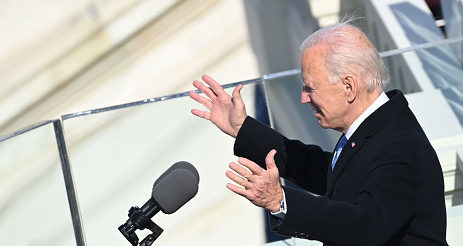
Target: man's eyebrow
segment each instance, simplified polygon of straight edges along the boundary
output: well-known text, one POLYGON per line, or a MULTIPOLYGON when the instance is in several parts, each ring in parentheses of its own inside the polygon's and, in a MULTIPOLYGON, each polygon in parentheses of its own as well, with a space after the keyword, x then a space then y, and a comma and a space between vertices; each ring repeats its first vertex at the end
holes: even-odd
POLYGON ((309 86, 308 85, 304 83, 302 87, 302 90, 307 92, 311 92, 315 90, 309 86))

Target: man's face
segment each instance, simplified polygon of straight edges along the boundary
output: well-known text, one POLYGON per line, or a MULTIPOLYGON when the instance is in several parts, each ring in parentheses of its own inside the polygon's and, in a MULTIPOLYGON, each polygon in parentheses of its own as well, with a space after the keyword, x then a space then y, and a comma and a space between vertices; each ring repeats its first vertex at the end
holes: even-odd
POLYGON ((301 103, 304 104, 309 103, 315 112, 315 116, 318 120, 321 127, 326 128, 330 128, 339 131, 347 130, 345 121, 348 103, 345 94, 344 86, 340 77, 338 83, 334 84, 328 79, 330 74, 324 62, 324 47, 319 45, 311 48, 304 51, 301 58, 301 73, 303 81, 303 85, 301 97, 301 103))

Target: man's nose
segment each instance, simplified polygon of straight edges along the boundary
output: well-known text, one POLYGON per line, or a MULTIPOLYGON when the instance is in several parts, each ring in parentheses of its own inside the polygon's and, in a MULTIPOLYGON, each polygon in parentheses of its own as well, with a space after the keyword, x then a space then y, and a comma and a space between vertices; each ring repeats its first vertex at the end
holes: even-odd
POLYGON ((303 104, 310 103, 311 101, 310 97, 307 92, 302 92, 301 95, 301 103, 303 104))

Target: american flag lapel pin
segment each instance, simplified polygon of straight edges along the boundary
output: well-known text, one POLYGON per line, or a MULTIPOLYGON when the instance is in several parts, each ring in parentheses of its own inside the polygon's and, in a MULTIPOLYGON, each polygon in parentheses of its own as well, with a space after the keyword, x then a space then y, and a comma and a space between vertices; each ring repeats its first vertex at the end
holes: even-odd
POLYGON ((351 144, 352 148, 355 147, 355 142, 352 142, 351 144))

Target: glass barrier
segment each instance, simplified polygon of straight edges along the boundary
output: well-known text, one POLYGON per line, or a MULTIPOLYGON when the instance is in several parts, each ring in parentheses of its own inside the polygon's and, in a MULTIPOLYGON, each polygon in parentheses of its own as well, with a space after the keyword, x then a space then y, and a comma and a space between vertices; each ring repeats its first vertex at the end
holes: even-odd
MULTIPOLYGON (((161 245, 200 245, 209 244, 232 245, 257 245, 265 243, 263 211, 253 206, 245 199, 238 196, 227 190, 226 185, 228 179, 225 175, 229 162, 238 160, 233 154, 233 139, 220 131, 212 124, 191 114, 190 109, 195 108, 202 109, 202 105, 184 95, 167 100, 149 100, 105 109, 84 112, 63 116, 63 124, 66 134, 68 150, 73 172, 87 245, 129 245, 117 228, 128 219, 128 211, 131 206, 141 207, 150 197, 154 181, 173 164, 179 161, 191 162, 197 169, 200 175, 199 192, 193 199, 173 214, 167 215, 160 212, 153 217, 153 221, 165 230, 155 243, 161 245), (240 237, 230 237, 230 228, 239 228, 240 237)), ((257 84, 248 84, 241 90, 249 115, 255 115, 254 95, 257 84)), ((147 235, 148 230, 137 231, 140 241, 147 235)), ((226 90, 231 93, 231 88, 226 90)))
POLYGON ((460 37, 455 42, 437 43, 437 46, 426 44, 413 50, 405 49, 382 53, 390 75, 391 81, 386 90, 394 89, 398 89, 402 90, 409 100, 410 106, 420 117, 423 116, 420 122, 425 130, 428 130, 428 138, 432 139, 453 136, 459 133, 463 123, 463 83, 461 79, 463 76, 463 65, 456 56, 453 45, 463 43, 460 37), (441 120, 446 117, 445 123, 441 120))
MULTIPOLYGON (((188 161, 196 167, 200 174, 199 193, 175 214, 166 215, 161 212, 153 217, 153 221, 163 228, 165 232, 155 243, 174 245, 198 245, 209 244, 232 245, 258 245, 265 242, 264 212, 226 189, 227 179, 224 174, 227 169, 228 163, 237 159, 233 154, 233 139, 221 132, 212 124, 191 114, 191 108, 204 108, 185 93, 170 96, 70 114, 62 117, 67 139, 66 145, 60 131, 60 121, 50 121, 38 124, 0 139, 0 245, 75 245, 76 237, 79 245, 129 245, 118 229, 128 218, 128 209, 133 206, 142 206, 150 197, 153 183, 165 170, 178 161, 188 161), (239 228, 240 237, 230 237, 230 228, 239 228), (67 156, 68 154, 72 165, 72 175, 67 156)), ((451 43, 422 45, 415 48, 390 51, 381 53, 391 74, 391 83, 389 87, 403 90, 411 107, 437 151, 444 171, 447 207, 463 204, 463 178, 458 167, 461 163, 463 140, 463 87, 460 82, 463 77, 462 64, 454 58, 451 43)), ((260 79, 246 81, 242 92, 248 114, 268 123, 288 137, 320 145, 328 150, 333 148, 340 133, 320 128, 310 107, 300 103, 301 84, 300 71, 296 69, 268 75, 260 79)), ((317 242, 293 239, 279 242, 288 245, 317 245, 317 242)), ((145 230, 136 234, 142 240, 149 232, 145 230)), ((231 92, 236 83, 226 85, 227 91, 231 92)), ((456 227, 449 227, 448 232, 453 232, 456 227)))
POLYGON ((26 246, 31 245, 76 245, 73 230, 73 226, 66 192, 66 188, 61 167, 53 123, 53 121, 47 121, 24 129, 0 139, 0 245, 26 246))
POLYGON ((461 86, 461 76, 463 65, 456 54, 455 45, 461 45, 463 42, 463 36, 458 38, 448 39, 418 45, 411 47, 383 52, 380 53, 388 67, 391 77, 391 83, 389 88, 401 88, 404 92, 409 93, 432 89, 444 89, 450 87, 457 87, 461 86), (423 79, 423 81, 416 81, 417 78, 423 79))
MULTIPOLYGON (((201 106, 181 93, 173 97, 167 97, 154 100, 147 100, 103 109, 86 111, 63 116, 75 181, 81 207, 82 219, 88 245, 107 243, 122 245, 127 243, 117 229, 127 218, 127 210, 132 206, 141 206, 149 197, 153 181, 173 163, 183 160, 193 163, 201 174, 200 191, 194 199, 173 215, 157 214, 153 220, 166 230, 158 242, 167 242, 171 245, 188 243, 201 244, 205 239, 203 230, 198 229, 204 226, 214 228, 207 236, 207 242, 224 243, 222 237, 226 235, 226 229, 237 225, 244 218, 228 211, 246 211, 246 219, 255 218, 244 231, 251 233, 245 244, 250 244, 249 238, 259 239, 254 232, 262 230, 262 214, 245 202, 235 198, 224 186, 227 181, 223 174, 227 163, 236 159, 232 153, 233 140, 219 131, 210 122, 191 116, 190 109, 201 106), (218 222, 215 216, 220 213, 222 219, 218 222), (102 204, 111 204, 110 208, 102 204), (231 206, 242 206, 238 209, 231 206)), ((445 92, 459 87, 454 80, 459 77, 460 69, 444 43, 436 47, 426 47, 415 50, 405 50, 395 53, 391 52, 382 54, 390 71, 392 83, 388 87, 401 89, 405 92, 413 110, 432 140, 445 138, 461 129, 457 112, 452 102, 445 92), (440 119, 430 107, 440 104, 438 112, 447 118, 447 127, 442 128, 442 122, 430 119, 440 119), (445 58, 436 60, 437 55, 445 58), (428 100, 431 95, 433 100, 428 100)), ((327 149, 332 149, 340 133, 320 128, 309 106, 300 104, 301 79, 299 70, 290 70, 264 77, 265 84, 257 79, 243 89, 249 115, 258 116, 254 108, 269 108, 269 123, 288 137, 300 139, 307 143, 316 143, 327 149), (266 100, 254 100, 255 91, 264 87, 266 100)), ((450 193, 461 188, 455 186, 460 182, 446 178, 446 190, 450 193)), ((445 151, 439 156, 447 169, 456 172, 456 163, 446 161, 445 151)), ((448 196, 449 204, 455 204, 458 196, 448 196)), ((240 238, 227 240, 231 244, 243 243, 240 238)), ((434 144, 438 152, 444 147, 434 144)), ((227 85, 229 93, 235 84, 227 85)), ((148 232, 142 232, 138 237, 143 238, 148 232)))

